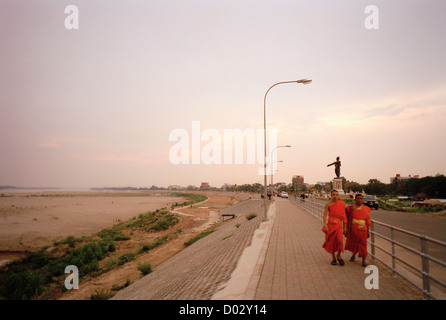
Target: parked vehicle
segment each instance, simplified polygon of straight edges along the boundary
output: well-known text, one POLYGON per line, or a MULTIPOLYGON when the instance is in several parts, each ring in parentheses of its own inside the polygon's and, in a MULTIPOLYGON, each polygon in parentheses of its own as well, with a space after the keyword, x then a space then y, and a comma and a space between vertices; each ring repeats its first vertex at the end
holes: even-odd
POLYGON ((363 204, 371 208, 378 210, 379 206, 378 201, 374 198, 373 197, 368 195, 364 195, 363 198, 363 204))
POLYGON ((288 198, 288 193, 284 191, 283 190, 280 194, 280 197, 284 198, 288 198))

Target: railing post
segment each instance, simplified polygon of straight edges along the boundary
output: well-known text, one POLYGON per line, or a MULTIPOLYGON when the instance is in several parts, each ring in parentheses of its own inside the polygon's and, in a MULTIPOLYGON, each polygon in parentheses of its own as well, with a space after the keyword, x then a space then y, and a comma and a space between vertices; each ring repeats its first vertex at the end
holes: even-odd
POLYGON ((375 223, 372 219, 371 230, 371 250, 372 262, 376 261, 375 260, 375 223))
POLYGON ((393 277, 396 277, 396 266, 395 249, 395 245, 394 232, 394 228, 395 227, 391 226, 391 237, 392 255, 392 273, 393 277))
POLYGON ((426 237, 427 236, 423 235, 420 238, 421 242, 422 262, 422 268, 423 290, 423 294, 425 299, 429 299, 430 289, 429 267, 428 250, 426 243, 426 237))

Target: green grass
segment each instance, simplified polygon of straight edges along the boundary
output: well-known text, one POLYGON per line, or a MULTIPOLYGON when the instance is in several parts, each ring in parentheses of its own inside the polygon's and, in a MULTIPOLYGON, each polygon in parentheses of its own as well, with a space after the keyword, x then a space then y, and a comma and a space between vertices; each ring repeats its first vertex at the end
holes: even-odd
POLYGON ((98 236, 104 240, 109 241, 123 241, 128 240, 131 238, 127 236, 126 236, 119 231, 112 227, 112 228, 107 229, 103 230, 97 234, 98 236))
POLYGON ((126 263, 135 259, 136 255, 135 253, 128 253, 121 255, 118 259, 118 266, 122 265, 126 263))
POLYGON ((199 194, 182 193, 178 192, 175 192, 171 193, 171 196, 176 197, 181 197, 189 199, 181 203, 175 203, 174 205, 175 207, 180 206, 189 206, 195 203, 201 202, 206 200, 208 199, 207 196, 199 194))
POLYGON ((222 237, 222 241, 227 239, 233 236, 235 234, 233 233, 229 235, 223 238, 222 237))
POLYGON ((164 230, 166 230, 172 226, 179 222, 179 220, 177 216, 172 214, 168 214, 164 213, 158 220, 155 225, 150 228, 150 231, 158 232, 164 230))
POLYGON ((168 236, 167 235, 163 237, 155 240, 155 242, 148 244, 143 245, 139 250, 138 253, 142 253, 147 252, 150 250, 151 250, 164 243, 168 240, 168 236))
POLYGON ((183 244, 186 246, 189 246, 196 242, 197 241, 203 238, 216 231, 218 229, 213 229, 215 230, 212 230, 201 233, 183 244))
POLYGON ((248 221, 258 216, 256 215, 258 214, 253 213, 249 213, 251 214, 246 215, 246 218, 248 221))

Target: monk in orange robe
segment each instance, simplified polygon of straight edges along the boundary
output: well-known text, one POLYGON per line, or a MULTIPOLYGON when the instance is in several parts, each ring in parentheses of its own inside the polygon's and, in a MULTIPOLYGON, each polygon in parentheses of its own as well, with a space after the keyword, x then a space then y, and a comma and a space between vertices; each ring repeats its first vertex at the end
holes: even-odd
POLYGON ((355 196, 355 204, 347 207, 346 209, 347 223, 347 230, 346 234, 347 238, 345 246, 345 250, 348 250, 352 252, 352 256, 350 261, 355 261, 355 257, 359 252, 358 256, 362 258, 362 266, 366 267, 367 265, 366 261, 367 253, 367 239, 369 236, 369 228, 371 225, 370 213, 371 209, 363 204, 363 197, 360 193, 355 196))
POLYGON ((346 223, 347 221, 345 211, 345 203, 339 200, 339 193, 334 189, 331 193, 332 199, 326 204, 323 219, 324 225, 322 230, 325 234, 325 241, 322 247, 328 252, 332 254, 332 265, 336 265, 338 260, 340 265, 344 265, 344 261, 341 257, 341 252, 344 252, 343 235, 346 230, 346 223), (335 257, 336 251, 337 255, 335 257))

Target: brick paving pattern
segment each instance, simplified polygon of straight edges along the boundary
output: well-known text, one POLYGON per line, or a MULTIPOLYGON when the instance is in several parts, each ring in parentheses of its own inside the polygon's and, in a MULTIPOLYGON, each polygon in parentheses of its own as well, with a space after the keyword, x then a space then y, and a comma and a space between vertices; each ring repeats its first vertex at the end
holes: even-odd
POLYGON ((421 294, 400 279, 392 277, 386 267, 376 262, 370 263, 377 266, 379 271, 379 289, 373 289, 369 290, 365 288, 364 281, 369 274, 365 274, 358 257, 354 263, 349 261, 351 254, 347 250, 342 256, 345 262, 344 266, 330 264, 332 256, 323 249, 324 235, 321 230, 322 226, 321 221, 307 213, 288 200, 276 199, 277 211, 267 252, 264 265, 254 299, 270 300, 317 299, 323 300, 330 299, 354 299, 393 300, 422 299, 421 294))

